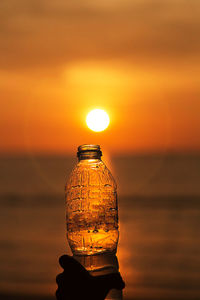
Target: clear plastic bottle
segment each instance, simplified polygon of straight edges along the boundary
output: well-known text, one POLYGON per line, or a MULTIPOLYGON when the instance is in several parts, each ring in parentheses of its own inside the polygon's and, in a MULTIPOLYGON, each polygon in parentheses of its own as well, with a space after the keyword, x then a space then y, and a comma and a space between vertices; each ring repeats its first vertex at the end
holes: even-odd
MULTIPOLYGON (((116 253, 119 235, 118 226, 118 216, 117 189, 115 181, 111 173, 101 159, 102 154, 99 145, 83 145, 78 147, 78 162, 74 168, 66 185, 66 209, 67 235, 68 241, 73 254, 93 275, 100 275, 118 271, 118 262, 115 255, 116 253)), ((121 292, 114 292, 115 296, 110 296, 105 299, 121 299, 121 292)))
POLYGON ((73 254, 78 255, 89 255, 107 252, 115 253, 117 248, 118 238, 118 217, 117 194, 115 181, 111 173, 101 159, 100 145, 83 145, 78 148, 78 155, 79 161, 73 170, 66 186, 66 207, 67 229, 67 238, 73 254))

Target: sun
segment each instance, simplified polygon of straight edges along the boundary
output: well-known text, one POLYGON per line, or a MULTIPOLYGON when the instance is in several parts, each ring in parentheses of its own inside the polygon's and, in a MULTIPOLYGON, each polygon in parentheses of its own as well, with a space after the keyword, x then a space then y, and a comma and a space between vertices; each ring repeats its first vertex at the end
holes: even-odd
POLYGON ((105 110, 99 109, 95 109, 91 111, 87 114, 86 121, 87 125, 91 130, 96 132, 100 132, 106 129, 108 126, 110 122, 110 120, 108 115, 105 110))

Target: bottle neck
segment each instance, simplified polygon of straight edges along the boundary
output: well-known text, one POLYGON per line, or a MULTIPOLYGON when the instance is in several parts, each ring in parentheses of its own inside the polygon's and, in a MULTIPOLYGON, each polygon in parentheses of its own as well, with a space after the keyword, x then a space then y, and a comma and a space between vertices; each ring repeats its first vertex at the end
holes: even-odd
POLYGON ((98 145, 83 145, 78 147, 78 150, 77 154, 79 161, 82 160, 95 159, 99 159, 101 160, 102 153, 100 149, 100 146, 98 145))
POLYGON ((79 161, 84 160, 97 159, 101 160, 101 155, 99 153, 93 152, 83 152, 85 153, 81 153, 78 155, 78 159, 79 161))

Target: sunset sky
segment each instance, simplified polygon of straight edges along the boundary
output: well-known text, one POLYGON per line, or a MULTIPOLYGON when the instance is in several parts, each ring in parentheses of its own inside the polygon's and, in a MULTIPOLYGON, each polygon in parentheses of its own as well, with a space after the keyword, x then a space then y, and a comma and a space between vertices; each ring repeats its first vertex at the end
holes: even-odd
POLYGON ((108 1, 76 0, 71 1, 61 0, 0 0, 0 83, 1 105, 0 132, 0 153, 71 153, 79 145, 85 143, 97 143, 114 153, 178 151, 200 151, 200 13, 200 0, 112 0, 108 1), (94 108, 106 109, 110 117, 110 125, 107 130, 101 133, 94 133, 87 128, 85 121, 87 113, 94 108))
MULTIPOLYGON (((56 275, 62 272, 58 262, 59 256, 70 251, 66 238, 66 216, 64 192, 67 179, 76 161, 77 147, 82 144, 99 144, 102 150, 103 160, 115 178, 118 187, 120 239, 117 253, 122 276, 126 283, 123 299, 168 299, 185 300, 200 299, 200 241, 199 237, 200 219, 200 31, 200 0, 0 0, 0 184, 0 262, 0 299, 55 299, 56 275), (108 113, 110 121, 108 128, 101 132, 93 132, 87 127, 86 117, 92 109, 103 109, 108 113)), ((81 202, 79 212, 83 215, 83 206, 81 202)), ((90 193, 88 185, 88 198, 90 193)))

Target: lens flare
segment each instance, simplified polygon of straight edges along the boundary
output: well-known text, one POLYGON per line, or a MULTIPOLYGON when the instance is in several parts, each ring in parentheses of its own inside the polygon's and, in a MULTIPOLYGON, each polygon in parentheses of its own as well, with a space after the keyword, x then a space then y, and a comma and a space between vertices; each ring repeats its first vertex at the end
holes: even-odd
POLYGON ((98 132, 105 130, 108 126, 110 122, 109 116, 108 115, 104 110, 100 109, 95 109, 91 111, 90 111, 87 116, 86 119, 87 126, 93 131, 98 132))

